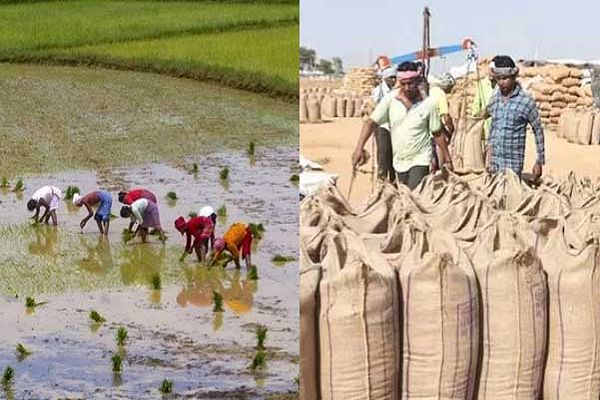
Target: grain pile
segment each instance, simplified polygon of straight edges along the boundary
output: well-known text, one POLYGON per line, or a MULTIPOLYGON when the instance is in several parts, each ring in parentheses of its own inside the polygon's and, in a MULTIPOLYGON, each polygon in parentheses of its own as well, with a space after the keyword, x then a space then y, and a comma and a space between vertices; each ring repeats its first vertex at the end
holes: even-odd
POLYGON ((364 68, 351 68, 344 78, 344 82, 343 89, 350 90, 357 92, 359 96, 368 96, 374 87, 378 84, 379 80, 377 77, 376 72, 373 68, 366 67, 364 68))
POLYGON ((300 265, 301 319, 301 399, 514 399, 596 399, 600 398, 600 295, 599 248, 600 184, 571 176, 565 180, 546 178, 538 188, 530 188, 511 172, 495 176, 470 171, 429 176, 414 191, 382 184, 363 209, 353 209, 335 187, 329 187, 301 203, 301 261, 300 265))

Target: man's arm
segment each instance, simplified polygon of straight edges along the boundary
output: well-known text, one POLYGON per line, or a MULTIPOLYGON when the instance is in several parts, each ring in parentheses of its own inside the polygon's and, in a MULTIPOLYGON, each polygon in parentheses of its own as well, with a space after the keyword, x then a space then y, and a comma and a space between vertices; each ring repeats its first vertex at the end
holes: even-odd
POLYGON ((451 165, 451 159, 447 141, 443 134, 443 130, 441 130, 432 133, 435 143, 439 148, 441 153, 441 157, 440 164, 443 165, 451 165))
POLYGON ((537 107, 534 101, 532 99, 531 109, 528 115, 528 121, 532 128, 534 132, 537 155, 535 164, 533 168, 533 174, 536 176, 541 176, 542 172, 542 167, 545 163, 545 141, 543 129, 541 121, 537 107))

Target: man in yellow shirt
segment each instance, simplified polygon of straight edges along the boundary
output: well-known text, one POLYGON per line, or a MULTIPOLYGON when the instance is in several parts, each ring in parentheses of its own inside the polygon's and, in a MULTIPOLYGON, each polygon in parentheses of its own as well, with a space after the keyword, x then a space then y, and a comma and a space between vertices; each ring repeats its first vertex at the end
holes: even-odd
POLYGON ((248 225, 241 223, 234 223, 226 232, 222 238, 216 238, 214 242, 214 252, 211 263, 212 265, 216 262, 223 251, 228 251, 230 254, 229 259, 225 262, 224 267, 232 260, 236 263, 236 268, 240 268, 240 251, 248 270, 251 266, 251 254, 252 234, 248 225))
MULTIPOLYGON (((484 63, 481 68, 481 70, 483 77, 476 82, 476 88, 475 95, 472 106, 472 111, 471 113, 473 117, 482 117, 486 112, 487 107, 496 88, 496 81, 490 77, 490 73, 489 66, 484 63)), ((483 140, 487 142, 491 127, 491 117, 488 117, 484 125, 484 136, 483 140)))
MULTIPOLYGON (((434 101, 437 107, 437 111, 442 125, 442 131, 447 143, 449 143, 454 132, 454 124, 449 112, 449 104, 447 96, 455 85, 455 81, 452 75, 447 73, 439 77, 429 77, 429 95, 434 101)), ((432 143, 432 162, 431 169, 435 171, 435 170, 439 169, 440 150, 438 146, 432 143)))

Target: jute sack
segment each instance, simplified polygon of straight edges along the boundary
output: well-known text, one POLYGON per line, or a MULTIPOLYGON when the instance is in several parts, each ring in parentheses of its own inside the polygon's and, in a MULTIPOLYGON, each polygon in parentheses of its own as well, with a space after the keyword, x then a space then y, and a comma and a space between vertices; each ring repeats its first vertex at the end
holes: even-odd
POLYGON ((322 273, 320 263, 314 263, 310 258, 305 247, 301 245, 300 250, 300 368, 300 399, 305 400, 315 400, 319 398, 319 369, 318 334, 318 299, 319 285, 322 273))
POLYGON ((566 87, 579 86, 580 86, 580 84, 581 80, 576 78, 566 78, 562 80, 561 84, 566 87))
POLYGON ((361 117, 361 116, 363 101, 361 98, 357 98, 359 99, 355 99, 354 104, 354 117, 361 117))
POLYGON ((481 230, 475 243, 467 250, 475 270, 479 282, 482 305, 483 336, 481 364, 477 400, 503 400, 508 399, 523 400, 540 399, 547 332, 547 296, 546 281, 540 260, 536 255, 532 244, 534 234, 522 220, 514 216, 499 214, 495 220, 481 230))
POLYGON ((597 110, 595 113, 592 130, 591 139, 591 143, 592 145, 596 145, 600 144, 600 110, 597 110))
POLYGON ((354 116, 354 100, 350 98, 346 98, 345 100, 346 106, 345 113, 345 117, 350 118, 354 116))
POLYGON ((330 118, 335 117, 336 107, 335 101, 336 102, 335 98, 330 96, 326 96, 323 100, 323 101, 321 105, 322 116, 326 118, 330 118))
POLYGON ((476 119, 469 117, 462 117, 459 121, 457 128, 451 140, 451 155, 454 168, 467 168, 476 169, 485 167, 484 156, 481 141, 483 137, 484 131, 485 120, 481 119, 476 119))
POLYGON ((402 291, 404 323, 403 340, 402 399, 472 399, 475 386, 479 339, 479 309, 476 279, 470 262, 465 254, 457 245, 451 235, 439 230, 430 230, 422 231, 412 230, 416 236, 413 247, 401 257, 397 266, 402 291))
POLYGON ((557 229, 552 235, 542 254, 542 261, 547 274, 550 300, 549 315, 549 333, 548 354, 545 371, 543 396, 544 400, 575 399, 597 400, 600 396, 600 280, 597 241, 583 244, 570 243, 564 229, 557 229))
POLYGON ((566 122, 567 116, 570 111, 571 110, 564 110, 559 117, 558 128, 556 133, 558 138, 564 137, 564 131, 566 126, 566 122))
POLYGON ((344 98, 338 98, 337 101, 336 107, 336 111, 337 117, 345 117, 346 103, 346 99, 344 98))
POLYGON ((577 135, 577 143, 584 145, 589 145, 591 141, 592 129, 593 128, 594 114, 592 111, 585 111, 579 114, 579 121, 577 135))
POLYGON ((308 117, 308 121, 311 123, 318 123, 322 122, 321 119, 320 102, 316 99, 309 99, 307 103, 308 117))
POLYGON ((306 122, 308 119, 308 111, 306 101, 306 97, 301 95, 299 103, 299 118, 300 122, 306 122))
POLYGON ((574 112, 571 116, 569 123, 567 126, 567 128, 565 137, 567 141, 572 143, 576 143, 577 139, 577 135, 579 127, 580 117, 579 119, 579 114, 578 112, 574 112))
POLYGON ((320 398, 324 400, 366 400, 371 399, 398 400, 400 391, 400 315, 399 296, 395 272, 379 254, 368 250, 354 233, 344 229, 327 248, 327 253, 322 262, 325 273, 320 283, 319 345, 320 351, 320 398))

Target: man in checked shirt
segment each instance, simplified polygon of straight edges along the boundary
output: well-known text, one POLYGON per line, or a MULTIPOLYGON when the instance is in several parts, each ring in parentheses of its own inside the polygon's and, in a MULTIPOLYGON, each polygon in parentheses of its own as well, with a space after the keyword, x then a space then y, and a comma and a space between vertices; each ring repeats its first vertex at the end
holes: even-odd
POLYGON ((532 172, 534 176, 538 177, 542 176, 542 167, 545 163, 544 133, 536 104, 532 97, 524 91, 516 80, 518 68, 509 56, 496 56, 490 65, 492 75, 498 84, 499 90, 493 95, 487 108, 487 114, 491 116, 491 126, 488 144, 488 170, 493 173, 501 172, 507 169, 511 169, 521 177, 525 156, 526 134, 527 124, 531 125, 535 138, 537 156, 532 172))

